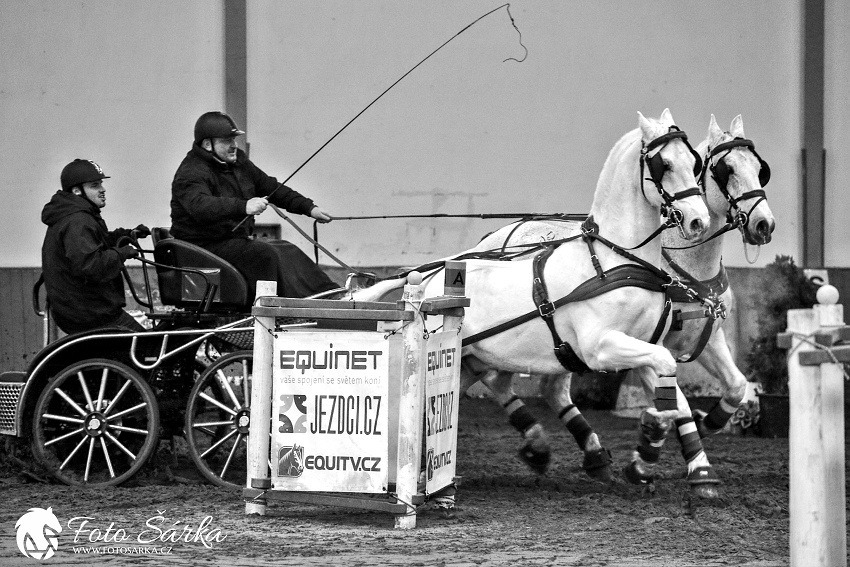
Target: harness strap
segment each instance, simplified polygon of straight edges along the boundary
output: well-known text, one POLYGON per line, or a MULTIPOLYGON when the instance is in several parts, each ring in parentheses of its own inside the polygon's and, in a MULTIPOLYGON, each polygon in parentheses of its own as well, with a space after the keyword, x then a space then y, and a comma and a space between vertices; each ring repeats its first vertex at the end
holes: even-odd
MULTIPOLYGON (((662 249, 662 256, 666 260, 673 271, 686 283, 688 287, 695 288, 700 296, 720 296, 728 290, 729 286, 729 282, 727 273, 722 263, 717 274, 708 280, 700 281, 695 278, 674 261, 666 250, 662 249)), ((671 288, 670 294, 673 301, 684 303, 699 303, 700 299, 689 294, 683 288, 671 288)))
POLYGON ((676 311, 673 316, 674 321, 678 320, 680 325, 679 330, 681 330, 681 321, 687 319, 695 319, 705 317, 705 323, 702 327, 702 331, 699 335, 696 346, 690 356, 686 360, 680 359, 679 362, 685 363, 692 362, 701 356, 703 350, 708 343, 708 339, 711 338, 711 332, 714 328, 714 320, 701 311, 689 311, 687 314, 680 311, 676 311))
MULTIPOLYGON (((608 291, 622 287, 631 286, 658 292, 664 292, 666 288, 663 283, 656 278, 654 273, 640 266, 631 264, 623 264, 606 271, 604 284, 596 279, 585 281, 569 294, 551 303, 556 308, 571 302, 590 299, 608 291)), ((539 316, 539 310, 536 309, 525 314, 486 330, 463 339, 462 346, 467 346, 485 339, 532 320, 539 316)))
MULTIPOLYGON (((689 286, 700 288, 700 294, 707 293, 718 296, 725 292, 729 286, 728 276, 722 262, 718 273, 712 278, 705 281, 698 281, 673 260, 664 249, 661 253, 675 273, 686 280, 689 286)), ((715 319, 711 317, 704 311, 695 311, 682 312, 677 310, 674 315, 674 330, 682 330, 682 321, 702 318, 706 319, 696 345, 689 357, 679 361, 685 363, 691 362, 699 357, 711 336, 715 319)), ((671 297, 674 301, 686 303, 698 303, 698 299, 690 296, 679 288, 671 289, 671 297)))
MULTIPOLYGON (((547 247, 543 252, 535 257, 533 261, 533 278, 532 297, 538 308, 540 316, 547 325, 553 340, 555 357, 566 369, 581 375, 591 370, 577 355, 571 346, 560 338, 554 323, 554 313, 556 309, 555 305, 549 301, 548 293, 543 274, 546 262, 554 251, 556 247, 547 247)), ((591 256, 593 252, 591 247, 591 256)))

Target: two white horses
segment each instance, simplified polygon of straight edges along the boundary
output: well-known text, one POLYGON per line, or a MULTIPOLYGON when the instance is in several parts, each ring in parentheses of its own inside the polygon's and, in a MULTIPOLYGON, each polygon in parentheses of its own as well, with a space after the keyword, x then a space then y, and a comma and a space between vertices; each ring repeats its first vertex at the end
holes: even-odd
MULTIPOLYGON (((665 253, 664 270, 709 287, 727 306, 731 301, 731 293, 722 263, 722 238, 716 238, 737 225, 747 244, 759 245, 769 242, 776 224, 762 189, 769 179, 770 170, 745 135, 740 115, 733 120, 729 132, 722 131, 712 114, 706 139, 697 148, 705 164, 700 177, 710 215, 709 240, 696 246, 685 241, 676 230, 665 231, 662 238, 665 253)), ((702 436, 719 431, 737 408, 745 395, 746 379, 734 363, 721 325, 703 314, 703 309, 681 297, 686 302, 674 302, 673 310, 684 314, 679 329, 668 333, 663 342, 677 360, 692 360, 702 351, 696 361, 722 382, 723 397, 707 415, 695 412, 696 422, 692 424, 685 415, 679 415, 676 430, 683 442, 683 453, 689 464, 689 477, 697 486, 716 483, 708 468, 695 430, 702 436)), ((494 393, 526 440, 520 455, 539 472, 544 471, 549 458, 549 449, 545 434, 512 390, 510 376, 493 372, 482 380, 494 393)), ((579 231, 579 223, 573 222, 539 220, 515 223, 486 236, 474 250, 517 250, 513 246, 565 238, 579 231)), ((542 393, 575 436, 585 454, 585 468, 594 463, 593 455, 599 453, 598 441, 588 435, 589 430, 569 397, 570 375, 546 376, 541 383, 542 393)), ((661 423, 656 416, 644 415, 642 419, 643 436, 626 476, 637 483, 647 482, 652 478, 645 461, 655 461, 669 424, 661 423)), ((643 368, 630 370, 640 377, 651 399, 655 385, 654 376, 643 368)), ((712 487, 702 486, 699 490, 703 496, 713 496, 712 487)), ((591 472, 595 476, 605 478, 605 471, 591 472)))
MULTIPOLYGON (((593 223, 586 223, 577 238, 562 243, 547 255, 545 264, 534 259, 505 262, 482 260, 467 260, 466 294, 473 299, 460 330, 465 344, 462 354, 463 382, 466 387, 478 379, 508 380, 513 373, 560 375, 569 363, 599 371, 641 369, 649 382, 673 390, 677 416, 691 413, 675 382, 676 361, 669 350, 652 342, 669 324, 669 307, 664 293, 677 282, 656 268, 662 261, 660 238, 649 238, 662 228, 661 210, 674 220, 683 238, 691 242, 703 236, 711 220, 697 183, 701 161, 666 109, 658 120, 638 115, 639 127, 625 134, 612 148, 599 177, 590 215, 593 223)), ((583 431, 587 471, 606 470, 611 459, 585 421, 574 428, 583 431)), ((389 280, 353 294, 355 300, 377 299, 402 283, 389 280)), ((442 278, 433 277, 426 284, 425 297, 442 294, 442 278)), ((562 408, 562 419, 569 419, 574 408, 562 408)))

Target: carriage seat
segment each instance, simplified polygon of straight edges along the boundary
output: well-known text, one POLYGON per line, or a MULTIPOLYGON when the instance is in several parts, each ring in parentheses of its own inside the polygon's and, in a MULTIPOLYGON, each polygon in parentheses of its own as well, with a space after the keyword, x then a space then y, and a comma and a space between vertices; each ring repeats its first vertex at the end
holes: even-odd
MULTIPOLYGON (((217 287, 208 311, 219 313, 246 312, 250 311, 252 299, 249 295, 249 287, 245 278, 232 264, 201 247, 172 237, 168 227, 156 227, 151 231, 154 244, 154 261, 159 264, 202 271, 213 285, 217 287)), ((162 304, 183 308, 196 309, 200 307, 206 288, 204 277, 197 273, 186 272, 158 266, 156 268, 162 304)))

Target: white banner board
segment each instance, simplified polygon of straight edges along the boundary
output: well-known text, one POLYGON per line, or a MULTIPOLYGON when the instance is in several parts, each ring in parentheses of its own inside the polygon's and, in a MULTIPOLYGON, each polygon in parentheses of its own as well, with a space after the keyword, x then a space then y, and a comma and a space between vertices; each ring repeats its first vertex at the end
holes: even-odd
POLYGON ((274 344, 271 459, 273 488, 278 490, 381 493, 386 492, 388 473, 388 424, 389 342, 382 333, 341 331, 299 331, 278 334, 274 344))
POLYGON ((426 493, 431 494, 450 484, 455 476, 456 464, 457 430, 459 401, 460 355, 460 344, 458 332, 442 332, 433 334, 428 338, 426 346, 425 389, 425 453, 426 493))

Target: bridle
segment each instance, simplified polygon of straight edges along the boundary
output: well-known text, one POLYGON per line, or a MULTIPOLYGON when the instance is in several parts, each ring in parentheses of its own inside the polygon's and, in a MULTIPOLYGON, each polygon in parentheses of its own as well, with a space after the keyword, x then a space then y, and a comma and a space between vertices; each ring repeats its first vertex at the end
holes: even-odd
POLYGON ((762 188, 766 186, 770 179, 770 167, 755 150, 754 143, 748 139, 737 137, 730 141, 722 143, 710 149, 706 155, 699 180, 699 184, 705 193, 705 177, 706 171, 710 171, 714 180, 722 194, 730 205, 727 211, 727 223, 738 226, 743 233, 746 229, 753 210, 763 201, 767 199, 764 189, 757 189, 746 192, 737 197, 732 197, 727 188, 729 177, 734 171, 726 163, 725 158, 734 147, 747 147, 760 162, 759 181, 762 188), (747 212, 743 211, 738 203, 750 199, 756 199, 747 212), (714 161, 711 160, 722 152, 726 152, 714 161))
POLYGON ((682 131, 676 125, 671 125, 666 133, 652 140, 646 144, 642 144, 640 162, 641 191, 646 199, 644 181, 652 181, 663 201, 661 213, 684 233, 682 225, 684 214, 674 205, 675 201, 703 194, 703 190, 698 186, 672 194, 664 189, 662 183, 664 174, 668 168, 660 154, 660 150, 675 139, 681 139, 694 157, 695 163, 693 172, 695 177, 699 176, 702 169, 702 161, 700 156, 689 143, 686 133, 682 131), (660 148, 651 158, 648 153, 656 148, 660 148), (648 171, 650 177, 644 178, 644 166, 648 171))

